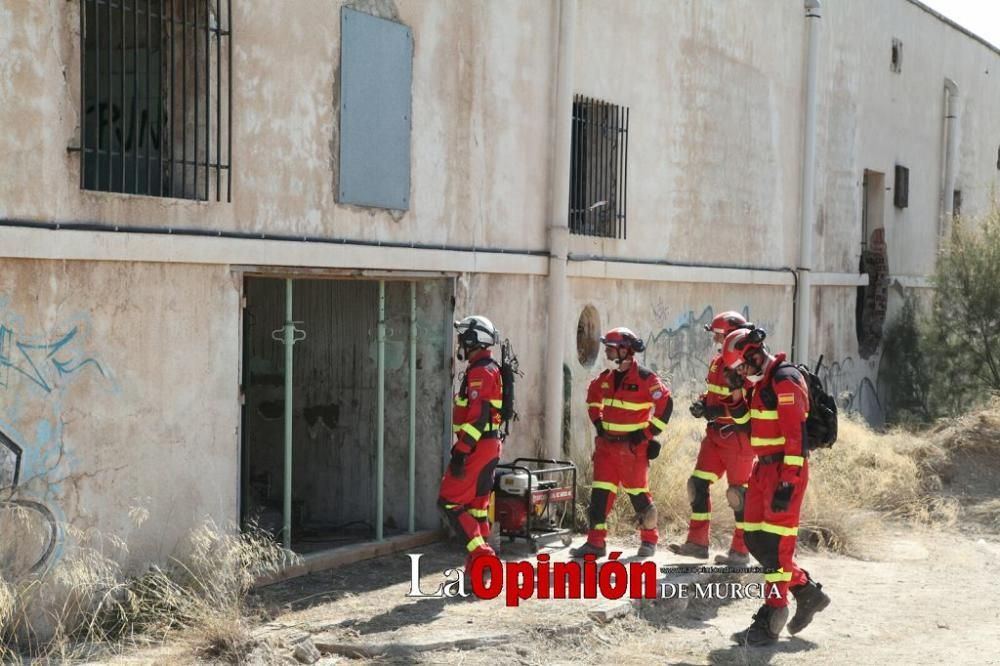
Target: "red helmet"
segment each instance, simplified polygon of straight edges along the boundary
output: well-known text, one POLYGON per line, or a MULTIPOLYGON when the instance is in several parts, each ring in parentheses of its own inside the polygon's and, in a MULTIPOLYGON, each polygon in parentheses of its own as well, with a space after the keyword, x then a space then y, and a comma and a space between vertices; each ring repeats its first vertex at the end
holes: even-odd
POLYGON ((605 335, 600 338, 602 344, 609 347, 624 347, 633 352, 642 352, 645 348, 644 343, 634 332, 627 328, 623 327, 618 327, 608 331, 605 335))
POLYGON ((766 330, 759 328, 738 328, 727 335, 722 346, 723 364, 725 368, 734 369, 743 363, 752 352, 763 350, 764 346, 763 341, 766 336, 766 330))
POLYGON ((704 329, 709 332, 727 335, 736 329, 741 328, 747 325, 747 320, 739 313, 735 311, 726 311, 714 317, 712 321, 704 326, 704 329))

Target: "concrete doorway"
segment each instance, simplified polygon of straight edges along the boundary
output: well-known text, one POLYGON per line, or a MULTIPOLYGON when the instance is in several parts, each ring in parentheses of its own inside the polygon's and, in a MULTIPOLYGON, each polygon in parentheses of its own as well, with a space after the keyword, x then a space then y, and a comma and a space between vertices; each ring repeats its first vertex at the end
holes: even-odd
POLYGON ((255 523, 282 542, 289 527, 291 549, 303 554, 384 539, 441 526, 436 508, 437 489, 450 436, 450 410, 453 280, 444 278, 415 280, 343 279, 248 275, 244 278, 241 483, 241 516, 244 526, 255 523), (290 401, 286 401, 284 332, 289 295, 296 339, 292 348, 290 401), (290 493, 286 493, 286 451, 292 454, 290 493), (286 447, 286 402, 290 402, 291 443, 286 447), (381 419, 379 408, 380 375, 383 394, 381 419))

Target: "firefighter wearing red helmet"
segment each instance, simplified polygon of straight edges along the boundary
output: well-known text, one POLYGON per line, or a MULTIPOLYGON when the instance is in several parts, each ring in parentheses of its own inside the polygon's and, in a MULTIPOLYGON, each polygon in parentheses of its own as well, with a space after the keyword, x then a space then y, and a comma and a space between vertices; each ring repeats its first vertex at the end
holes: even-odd
POLYGON ((656 508, 648 487, 649 461, 658 455, 660 446, 653 438, 666 428, 673 406, 669 389, 655 373, 640 366, 634 355, 644 350, 643 341, 628 328, 621 327, 610 330, 600 339, 605 348, 606 357, 617 367, 605 370, 590 384, 587 394, 588 414, 596 429, 588 536, 585 544, 571 551, 571 556, 577 558, 592 554, 600 558, 606 554, 607 517, 612 509, 620 484, 628 496, 635 512, 641 542, 637 557, 650 557, 655 554, 658 537, 656 508))
POLYGON ((815 614, 828 606, 831 600, 816 582, 794 560, 801 506, 809 475, 806 422, 809 407, 808 388, 802 375, 794 365, 785 362, 786 353, 772 355, 764 344, 765 330, 757 328, 745 328, 729 333, 723 344, 723 362, 726 368, 735 371, 753 387, 750 402, 751 446, 757 458, 751 476, 744 509, 745 541, 750 551, 765 569, 765 603, 756 613, 750 626, 732 637, 740 644, 754 646, 774 644, 788 617, 788 591, 796 598, 796 612, 788 624, 789 633, 796 634, 811 622, 815 614))
POLYGON ((495 555, 487 540, 489 533, 488 511, 495 467, 499 461, 501 446, 500 430, 502 398, 502 383, 499 365, 494 359, 490 347, 499 343, 499 333, 491 321, 484 316, 470 316, 454 323, 458 336, 458 358, 469 362, 454 399, 452 422, 456 440, 451 450, 451 459, 441 481, 438 502, 453 530, 464 539, 467 554, 466 571, 470 571, 473 560, 483 555, 495 555))
POLYGON ((723 365, 721 346, 728 334, 747 325, 746 319, 739 312, 729 311, 718 314, 704 329, 711 333, 719 351, 711 360, 706 380, 707 390, 690 407, 693 417, 707 419, 707 424, 694 469, 687 483, 687 488, 691 511, 686 541, 681 544, 671 544, 667 547, 674 553, 697 558, 708 558, 711 513, 712 507, 710 493, 711 485, 725 476, 728 484, 726 499, 734 513, 735 525, 728 554, 716 556, 716 563, 742 567, 750 562, 743 535, 745 494, 753 463, 753 453, 750 443, 750 413, 742 388, 744 380, 723 365))

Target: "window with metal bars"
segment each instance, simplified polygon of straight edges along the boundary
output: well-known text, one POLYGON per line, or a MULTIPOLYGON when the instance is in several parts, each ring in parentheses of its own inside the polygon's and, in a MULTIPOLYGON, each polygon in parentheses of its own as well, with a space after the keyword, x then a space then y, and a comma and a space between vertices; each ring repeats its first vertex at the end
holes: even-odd
POLYGON ((81 88, 81 189, 199 200, 231 201, 232 130, 232 0, 80 0, 81 88))
POLYGON ((570 184, 569 225, 571 233, 585 235, 624 239, 626 235, 627 146, 629 119, 629 108, 577 95, 573 104, 570 184))

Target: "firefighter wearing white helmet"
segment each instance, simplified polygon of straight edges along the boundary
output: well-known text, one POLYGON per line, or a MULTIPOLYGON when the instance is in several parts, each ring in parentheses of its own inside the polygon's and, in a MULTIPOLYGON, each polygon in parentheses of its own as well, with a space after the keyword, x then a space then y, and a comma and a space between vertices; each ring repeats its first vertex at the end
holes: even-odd
POLYGON ((485 316, 472 315, 454 323, 457 334, 457 358, 469 363, 454 397, 452 424, 456 439, 451 451, 451 459, 440 484, 439 503, 454 531, 464 539, 467 553, 466 571, 471 570, 472 563, 477 557, 495 554, 487 542, 489 532, 488 513, 494 470, 500 458, 501 444, 500 430, 502 398, 501 370, 490 349, 499 343, 500 337, 495 325, 485 316))

